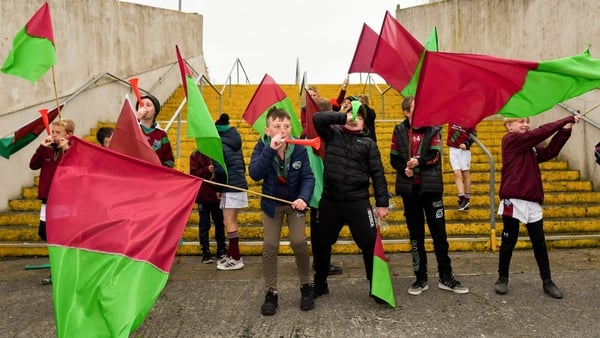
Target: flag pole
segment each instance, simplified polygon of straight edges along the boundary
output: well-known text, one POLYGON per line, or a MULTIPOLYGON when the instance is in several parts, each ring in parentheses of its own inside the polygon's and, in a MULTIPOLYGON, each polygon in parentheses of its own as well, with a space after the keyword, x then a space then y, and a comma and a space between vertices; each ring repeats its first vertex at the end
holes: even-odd
POLYGON ((589 110, 582 114, 580 114, 580 117, 582 117, 586 115, 590 112, 594 110, 600 106, 600 104, 598 104, 596 105, 589 110))
MULTIPOLYGON (((228 188, 249 193, 250 193, 274 200, 283 203, 291 205, 293 204, 293 202, 275 197, 273 196, 267 195, 250 190, 236 187, 234 186, 229 185, 215 182, 207 179, 202 179, 203 181, 214 185, 228 188)), ((310 209, 307 205, 306 210, 310 210, 310 209)))
POLYGON ((55 72, 54 65, 51 66, 52 70, 53 86, 54 87, 55 97, 56 102, 57 110, 59 121, 61 121, 62 120, 60 111, 60 107, 58 94, 57 89, 55 72))

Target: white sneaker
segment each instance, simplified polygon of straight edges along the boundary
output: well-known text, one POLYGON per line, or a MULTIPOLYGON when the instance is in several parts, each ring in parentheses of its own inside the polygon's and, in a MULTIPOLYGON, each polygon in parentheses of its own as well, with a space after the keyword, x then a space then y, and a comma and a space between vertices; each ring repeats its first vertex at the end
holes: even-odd
POLYGON ((228 259, 228 256, 224 255, 220 256, 217 262, 217 265, 222 265, 226 263, 228 259))
POLYGON ((218 270, 238 270, 243 268, 244 264, 242 259, 241 257, 238 261, 230 257, 225 257, 226 261, 222 264, 218 264, 217 267, 218 270))

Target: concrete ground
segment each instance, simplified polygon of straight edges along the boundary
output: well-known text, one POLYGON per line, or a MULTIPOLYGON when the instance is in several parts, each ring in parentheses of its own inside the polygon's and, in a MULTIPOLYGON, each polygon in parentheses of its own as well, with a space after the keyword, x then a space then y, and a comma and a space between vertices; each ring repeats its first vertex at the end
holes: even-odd
MULTIPOLYGON (((408 295, 406 290, 413 281, 409 254, 402 253, 389 255, 397 308, 376 304, 368 295, 361 255, 335 255, 331 262, 344 267, 344 274, 329 279, 330 294, 317 299, 315 309, 307 312, 299 310, 300 294, 292 256, 280 256, 279 307, 276 315, 269 317, 262 316, 259 310, 264 297, 261 263, 261 258, 256 256, 244 257, 245 269, 236 271, 217 271, 215 264, 202 264, 198 256, 177 257, 167 285, 145 322, 131 337, 409 337, 600 337, 600 324, 598 312, 600 305, 600 249, 551 250, 550 257, 554 282, 566 293, 562 300, 553 299, 543 293, 533 254, 530 250, 514 251, 508 294, 503 296, 494 293, 493 285, 496 279, 497 253, 468 252, 451 254, 456 278, 471 289, 469 294, 459 295, 438 289, 435 274, 435 256, 430 254, 430 289, 419 296, 408 295)), ((48 274, 48 270, 24 270, 24 266, 48 263, 48 258, 2 258, 0 262, 0 337, 55 337, 51 287, 39 285, 40 280, 48 274)))

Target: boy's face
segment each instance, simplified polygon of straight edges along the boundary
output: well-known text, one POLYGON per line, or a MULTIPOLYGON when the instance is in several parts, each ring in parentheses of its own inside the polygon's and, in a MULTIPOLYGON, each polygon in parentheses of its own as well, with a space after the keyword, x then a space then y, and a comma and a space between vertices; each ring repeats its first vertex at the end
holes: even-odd
POLYGON ((67 133, 65 127, 58 125, 52 125, 51 132, 52 139, 53 139, 56 144, 58 140, 67 136, 67 133))
POLYGON ((530 128, 529 123, 529 119, 525 118, 521 119, 513 120, 506 122, 505 127, 507 128, 508 132, 523 133, 527 132, 530 128))
POLYGON ((291 131, 291 124, 289 119, 280 118, 276 119, 269 117, 267 120, 267 125, 265 128, 265 134, 268 136, 273 137, 280 134, 282 139, 288 139, 291 131))
POLYGON ((349 122, 346 123, 345 127, 349 130, 356 131, 360 131, 363 129, 364 125, 364 121, 362 116, 357 114, 356 119, 357 120, 352 121, 352 113, 350 112, 346 114, 349 121, 349 122))
POLYGON ((153 120, 155 115, 156 115, 156 109, 152 101, 148 98, 143 98, 141 101, 141 105, 144 109, 144 113, 141 119, 153 120))

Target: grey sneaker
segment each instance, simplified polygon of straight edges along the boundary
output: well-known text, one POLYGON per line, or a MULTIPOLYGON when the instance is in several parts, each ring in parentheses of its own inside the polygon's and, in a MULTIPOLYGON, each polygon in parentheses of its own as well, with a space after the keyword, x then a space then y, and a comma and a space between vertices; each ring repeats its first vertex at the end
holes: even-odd
POLYGON ((444 278, 440 278, 439 281, 438 287, 443 290, 450 291, 460 294, 465 294, 469 292, 469 289, 461 284, 460 282, 454 279, 454 277, 448 277, 444 278))
POLYGON ((424 291, 428 290, 429 289, 428 284, 426 280, 416 280, 411 286, 408 290, 409 295, 419 295, 424 291))
POLYGON ((508 291, 508 278, 506 277, 499 277, 495 284, 495 291, 497 294, 501 294, 503 295, 507 293, 508 291))
POLYGON ((543 282, 543 288, 544 292, 554 298, 559 299, 563 298, 563 292, 555 285, 551 279, 548 279, 543 282))

